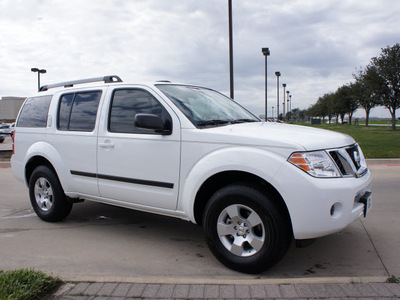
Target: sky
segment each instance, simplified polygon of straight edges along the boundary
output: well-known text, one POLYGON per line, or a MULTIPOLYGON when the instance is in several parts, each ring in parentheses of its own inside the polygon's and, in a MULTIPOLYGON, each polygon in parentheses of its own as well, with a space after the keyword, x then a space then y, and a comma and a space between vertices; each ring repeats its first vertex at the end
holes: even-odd
MULTIPOLYGON (((37 74, 30 71, 34 67, 47 70, 46 74, 41 74, 41 85, 106 75, 118 75, 127 83, 162 80, 199 85, 215 89, 229 96, 229 73, 228 0, 4 0, 0 0, 0 96, 28 96, 37 92, 37 74)), ((382 48, 400 43, 400 0, 233 0, 233 36, 235 100, 257 115, 263 114, 265 102, 265 58, 260 50, 267 46, 272 54, 268 57, 268 115, 271 116, 273 105, 276 113, 277 85, 276 70, 281 72, 279 93, 281 103, 283 98, 282 83, 286 83, 292 97, 292 108, 306 109, 325 93, 334 92, 337 88, 354 80, 352 75, 368 65, 372 57, 379 56, 382 48)), ((390 116, 386 109, 375 109, 372 114, 379 117, 390 116)))

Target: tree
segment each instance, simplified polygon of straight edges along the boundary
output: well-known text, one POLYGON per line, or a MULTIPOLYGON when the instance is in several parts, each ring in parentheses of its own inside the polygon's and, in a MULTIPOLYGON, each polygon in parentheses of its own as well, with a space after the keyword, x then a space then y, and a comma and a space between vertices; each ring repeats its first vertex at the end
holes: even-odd
POLYGON ((299 108, 295 108, 290 112, 289 112, 291 119, 291 120, 296 121, 300 118, 299 117, 300 109, 299 108))
POLYGON ((313 117, 317 116, 314 113, 314 108, 315 104, 313 105, 311 105, 307 110, 306 108, 305 113, 307 120, 308 121, 310 121, 313 117))
POLYGON ((315 104, 311 105, 306 111, 307 118, 308 120, 314 117, 318 116, 317 110, 316 107, 316 102, 315 104))
POLYGON ((364 108, 366 115, 366 120, 365 125, 368 126, 369 121, 369 117, 371 109, 377 106, 382 104, 382 94, 384 94, 385 87, 385 83, 382 79, 377 72, 376 67, 372 66, 367 66, 366 70, 361 70, 358 75, 354 75, 356 81, 354 91, 357 101, 360 106, 364 108))
POLYGON ((352 122, 352 118, 353 114, 355 111, 359 106, 354 95, 355 91, 355 88, 353 83, 351 83, 347 85, 344 85, 337 90, 335 103, 337 104, 337 110, 341 116, 342 121, 343 123, 343 118, 346 113, 349 115, 349 124, 353 123, 352 122))
POLYGON ((307 117, 307 111, 305 108, 304 110, 300 110, 299 113, 299 117, 303 123, 307 117))
POLYGON ((333 93, 327 93, 329 94, 324 94, 323 98, 322 96, 322 101, 324 102, 327 109, 327 113, 329 125, 330 124, 333 116, 334 114, 335 116, 334 108, 335 94, 333 93))
POLYGON ((287 112, 286 115, 286 121, 288 122, 292 121, 293 117, 293 113, 291 112, 287 112))
POLYGON ((400 108, 400 46, 398 42, 394 46, 390 47, 382 48, 382 52, 380 56, 372 58, 370 65, 370 67, 375 67, 378 75, 384 82, 387 88, 379 91, 383 105, 387 107, 391 114, 392 118, 392 129, 395 130, 396 128, 396 109, 400 108))
POLYGON ((309 112, 310 116, 317 117, 321 117, 324 124, 325 120, 325 117, 328 116, 328 107, 327 102, 324 97, 319 97, 319 98, 316 103, 309 108, 309 112))

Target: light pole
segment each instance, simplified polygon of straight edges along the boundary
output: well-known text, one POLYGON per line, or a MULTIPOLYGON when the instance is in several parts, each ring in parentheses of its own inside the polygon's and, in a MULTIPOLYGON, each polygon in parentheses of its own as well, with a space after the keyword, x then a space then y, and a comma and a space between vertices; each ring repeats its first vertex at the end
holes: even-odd
POLYGON ((277 121, 279 121, 279 78, 281 75, 282 74, 278 71, 276 71, 275 74, 277 78, 277 121))
POLYGON ((265 120, 266 122, 268 117, 267 112, 267 58, 270 54, 269 48, 262 48, 262 52, 265 57, 265 120))
POLYGON ((292 103, 292 95, 290 95, 290 112, 292 109, 291 110, 292 103))
POLYGON ((287 99, 286 97, 287 101, 287 112, 285 113, 289 113, 289 95, 290 91, 286 91, 287 95, 287 99))
POLYGON ((38 74, 38 92, 40 89, 40 76, 41 72, 43 74, 47 72, 45 69, 31 68, 32 73, 33 72, 37 72, 38 74))
POLYGON ((228 5, 229 25, 229 54, 230 74, 230 96, 233 100, 234 98, 234 86, 233 67, 233 43, 232 24, 232 0, 228 0, 228 5))
POLYGON ((286 105, 285 101, 286 103, 285 99, 286 101, 285 97, 285 93, 286 83, 283 83, 282 85, 284 90, 283 93, 284 98, 283 101, 283 121, 285 121, 285 103, 286 105))

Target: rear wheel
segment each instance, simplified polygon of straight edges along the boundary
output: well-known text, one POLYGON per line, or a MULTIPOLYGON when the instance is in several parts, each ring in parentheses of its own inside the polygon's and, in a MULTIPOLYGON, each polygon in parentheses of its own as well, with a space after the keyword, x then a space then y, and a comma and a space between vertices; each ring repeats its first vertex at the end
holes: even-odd
POLYGON ((72 204, 68 202, 61 185, 55 173, 49 168, 45 166, 38 166, 33 172, 29 182, 29 191, 31 204, 37 215, 43 220, 50 222, 56 222, 62 220, 68 216, 72 208, 72 204))
POLYGON ((255 188, 242 184, 234 184, 222 188, 213 195, 206 207, 203 218, 203 229, 208 245, 213 253, 220 262, 232 269, 247 273, 258 273, 267 269, 278 262, 288 250, 292 237, 290 225, 284 215, 268 197, 255 188))

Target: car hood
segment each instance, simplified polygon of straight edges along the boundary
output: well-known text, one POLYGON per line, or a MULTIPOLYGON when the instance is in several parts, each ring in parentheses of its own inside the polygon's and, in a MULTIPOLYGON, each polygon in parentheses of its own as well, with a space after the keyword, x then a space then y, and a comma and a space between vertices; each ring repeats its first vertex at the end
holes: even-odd
POLYGON ((198 142, 208 142, 247 145, 260 146, 278 148, 285 148, 300 151, 304 150, 308 151, 335 148, 343 147, 355 143, 354 139, 350 136, 332 131, 303 126, 269 122, 257 122, 253 123, 246 123, 193 130, 190 135, 183 135, 192 140, 198 142))

